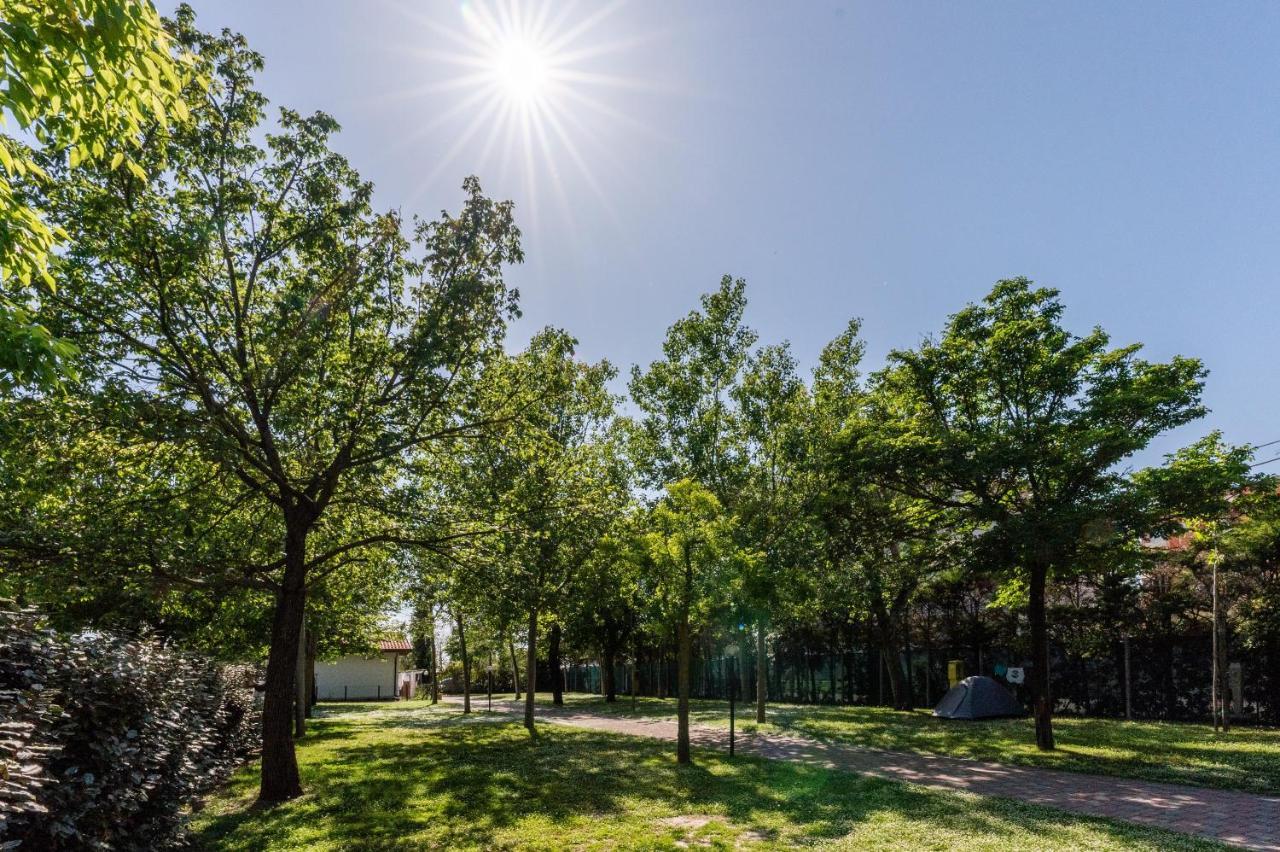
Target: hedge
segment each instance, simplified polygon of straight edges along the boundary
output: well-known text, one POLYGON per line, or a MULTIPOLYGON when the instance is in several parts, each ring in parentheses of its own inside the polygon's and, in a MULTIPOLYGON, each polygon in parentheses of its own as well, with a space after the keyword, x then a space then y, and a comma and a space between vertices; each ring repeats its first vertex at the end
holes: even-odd
POLYGON ((0 849, 153 849, 178 847, 186 842, 186 815, 205 793, 256 752, 260 738, 260 720, 253 701, 253 672, 245 667, 228 667, 165 646, 157 641, 92 631, 66 636, 47 627, 37 612, 0 605, 0 849))

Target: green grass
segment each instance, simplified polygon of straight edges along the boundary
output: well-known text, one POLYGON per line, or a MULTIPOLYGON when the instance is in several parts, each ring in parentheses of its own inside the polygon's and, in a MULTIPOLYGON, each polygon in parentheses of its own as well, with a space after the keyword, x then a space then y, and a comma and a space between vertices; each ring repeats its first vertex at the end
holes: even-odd
POLYGON ((257 769, 245 768, 194 817, 200 846, 217 850, 508 849, 581 849, 780 848, 805 845, 842 849, 1103 850, 1209 850, 1223 847, 1196 839, 995 799, 941 792, 801 765, 696 751, 694 767, 677 767, 670 743, 543 725, 535 740, 515 722, 482 714, 463 717, 456 708, 409 702, 398 704, 327 706, 298 750, 307 796, 267 810, 253 807, 257 769))
MULTIPOLYGON (((877 707, 843 707, 770 704, 767 724, 756 726, 753 706, 739 707, 740 731, 788 731, 827 741, 848 743, 887 750, 931 753, 1066 770, 1265 793, 1280 793, 1280 728, 1235 728, 1228 734, 1216 734, 1210 725, 1061 717, 1054 721, 1057 750, 1044 753, 1035 748, 1033 722, 1030 718, 977 721, 939 720, 926 710, 903 712, 877 707)), ((728 726, 727 702, 694 701, 690 714, 696 724, 728 726)), ((571 707, 605 713, 631 715, 629 697, 609 705, 597 696, 566 695, 571 707)), ((639 699, 636 715, 663 718, 675 716, 675 700, 639 699)))

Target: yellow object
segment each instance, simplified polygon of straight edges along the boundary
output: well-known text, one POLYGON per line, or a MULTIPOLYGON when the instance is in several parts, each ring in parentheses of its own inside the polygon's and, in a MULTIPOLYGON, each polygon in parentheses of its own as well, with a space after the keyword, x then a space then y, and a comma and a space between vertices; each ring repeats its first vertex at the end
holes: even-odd
POLYGON ((965 666, 963 660, 949 660, 947 665, 948 681, 948 687, 954 686, 964 679, 965 675, 965 666))

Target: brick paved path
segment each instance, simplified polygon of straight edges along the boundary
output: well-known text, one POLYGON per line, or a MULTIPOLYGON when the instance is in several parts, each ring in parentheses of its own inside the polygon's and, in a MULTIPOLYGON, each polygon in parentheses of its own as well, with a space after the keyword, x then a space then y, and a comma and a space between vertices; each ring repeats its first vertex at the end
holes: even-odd
MULTIPOLYGON (((882 751, 850 745, 827 743, 793 735, 769 733, 740 736, 736 747, 742 752, 772 759, 796 761, 935 788, 1008 798, 1073 812, 1119 820, 1201 836, 1252 849, 1280 851, 1280 797, 1017 766, 957 758, 882 751)), ((677 727, 674 720, 640 719, 588 713, 576 710, 538 707, 538 717, 560 724, 620 734, 675 740, 677 727)), ((690 738, 697 747, 728 749, 727 729, 693 725, 690 738)), ((503 700, 501 709, 515 713, 519 708, 503 700)))

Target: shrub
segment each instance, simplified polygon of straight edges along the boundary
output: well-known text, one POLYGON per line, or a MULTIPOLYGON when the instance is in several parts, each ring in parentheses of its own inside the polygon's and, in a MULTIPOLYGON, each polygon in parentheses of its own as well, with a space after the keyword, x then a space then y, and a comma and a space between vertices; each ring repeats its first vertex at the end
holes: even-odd
POLYGON ((0 850, 19 844, 25 849, 153 849, 182 845, 187 809, 257 749, 260 725, 252 698, 253 673, 244 667, 225 667, 153 641, 94 631, 67 636, 49 629, 34 611, 0 608, 0 850))

